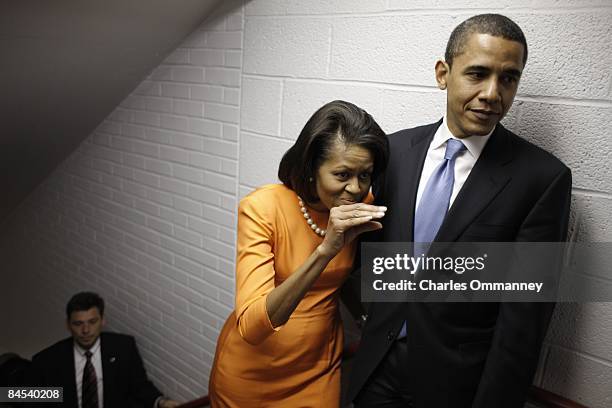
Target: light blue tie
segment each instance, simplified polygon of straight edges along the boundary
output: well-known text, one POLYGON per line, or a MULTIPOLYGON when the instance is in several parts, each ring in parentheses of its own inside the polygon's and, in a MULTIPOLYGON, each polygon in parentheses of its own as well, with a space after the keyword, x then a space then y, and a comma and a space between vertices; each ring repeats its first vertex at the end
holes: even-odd
MULTIPOLYGON (((464 145, 461 141, 455 139, 449 139, 447 143, 444 160, 433 172, 428 181, 421 197, 420 202, 415 215, 414 228, 414 243, 426 243, 422 245, 415 244, 415 251, 414 256, 419 256, 427 251, 429 245, 434 239, 447 213, 454 184, 454 174, 455 160, 459 153, 466 149, 464 145)), ((406 321, 399 332, 398 339, 406 336, 406 321)))
POLYGON ((448 210, 451 196, 454 184, 454 169, 456 156, 465 149, 464 143, 456 139, 449 139, 447 143, 444 160, 434 171, 430 177, 422 194, 418 208, 415 215, 414 230, 414 242, 418 242, 429 243, 433 241, 439 229, 448 210))

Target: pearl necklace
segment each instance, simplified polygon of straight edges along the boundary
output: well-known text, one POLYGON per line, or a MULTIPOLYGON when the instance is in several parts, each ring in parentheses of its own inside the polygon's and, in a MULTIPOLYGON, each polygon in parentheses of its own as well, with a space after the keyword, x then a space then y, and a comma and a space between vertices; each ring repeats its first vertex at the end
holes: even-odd
POLYGON ((306 208, 304 203, 302 199, 298 196, 300 208, 303 215, 311 229, 318 235, 322 237, 324 237, 326 233, 326 230, 321 228, 314 222, 306 208))

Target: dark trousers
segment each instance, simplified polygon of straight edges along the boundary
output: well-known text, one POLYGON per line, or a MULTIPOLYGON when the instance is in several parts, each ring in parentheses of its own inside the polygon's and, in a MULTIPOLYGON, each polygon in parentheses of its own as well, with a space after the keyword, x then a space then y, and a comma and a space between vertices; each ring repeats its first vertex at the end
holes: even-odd
POLYGON ((396 340, 381 363, 370 377, 358 395, 354 402, 354 408, 360 408, 380 407, 389 408, 413 408, 413 385, 412 376, 415 375, 408 363, 406 338, 400 340, 396 340))

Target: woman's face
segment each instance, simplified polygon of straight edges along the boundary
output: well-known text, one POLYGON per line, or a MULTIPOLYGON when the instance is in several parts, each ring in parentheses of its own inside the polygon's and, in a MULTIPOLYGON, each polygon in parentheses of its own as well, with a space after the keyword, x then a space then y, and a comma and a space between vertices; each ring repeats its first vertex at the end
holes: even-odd
POLYGON ((323 206, 327 209, 337 206, 351 204, 363 201, 370 188, 374 162, 372 155, 367 149, 354 145, 347 145, 341 142, 336 142, 333 147, 328 159, 322 163, 316 174, 316 191, 320 201, 315 208, 323 210, 323 206))

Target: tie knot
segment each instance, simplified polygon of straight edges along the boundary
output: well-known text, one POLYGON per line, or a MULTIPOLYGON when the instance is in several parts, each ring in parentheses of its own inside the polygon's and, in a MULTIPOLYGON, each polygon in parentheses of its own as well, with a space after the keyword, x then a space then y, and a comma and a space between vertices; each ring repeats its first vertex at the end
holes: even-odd
POLYGON ((89 360, 90 360, 92 355, 91 351, 87 350, 85 353, 85 355, 88 361, 89 360))
POLYGON ((445 159, 450 160, 451 160, 455 159, 459 152, 465 150, 465 146, 460 140, 454 139, 450 139, 447 141, 447 145, 445 153, 445 159))

